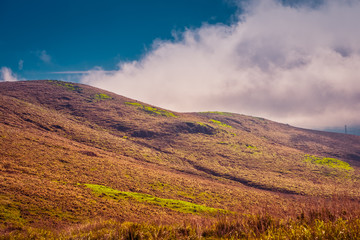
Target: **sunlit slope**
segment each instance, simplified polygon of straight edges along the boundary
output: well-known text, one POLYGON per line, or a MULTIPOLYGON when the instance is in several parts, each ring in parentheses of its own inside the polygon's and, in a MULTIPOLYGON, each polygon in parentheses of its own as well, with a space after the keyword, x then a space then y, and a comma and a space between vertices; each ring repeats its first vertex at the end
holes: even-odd
POLYGON ((360 136, 355 136, 320 132, 301 129, 263 119, 236 114, 217 112, 195 113, 177 113, 133 100, 99 89, 84 85, 55 81, 29 81, 10 83, 0 83, 0 211, 1 223, 44 225, 79 222, 98 217, 132 221, 141 220, 155 216, 167 221, 176 221, 180 215, 183 219, 217 215, 252 212, 271 204, 274 212, 288 209, 317 196, 343 195, 352 199, 359 198, 360 136))

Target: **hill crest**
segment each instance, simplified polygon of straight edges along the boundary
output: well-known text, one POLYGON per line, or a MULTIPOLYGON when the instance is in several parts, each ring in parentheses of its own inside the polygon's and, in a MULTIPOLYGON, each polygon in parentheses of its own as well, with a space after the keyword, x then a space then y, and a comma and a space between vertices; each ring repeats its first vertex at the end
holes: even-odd
POLYGON ((0 217, 2 229, 8 229, 9 225, 27 224, 35 227, 44 226, 53 227, 61 224, 65 226, 97 217, 130 221, 138 221, 159 216, 166 222, 176 222, 177 218, 190 219, 211 218, 214 214, 239 213, 254 213, 266 206, 272 205, 272 214, 291 211, 298 211, 311 200, 340 195, 348 199, 359 199, 360 163, 360 136, 331 133, 302 129, 260 118, 221 112, 179 113, 153 106, 93 87, 75 83, 47 80, 9 83, 0 83, 0 169, 1 173, 0 204, 3 213, 0 217))

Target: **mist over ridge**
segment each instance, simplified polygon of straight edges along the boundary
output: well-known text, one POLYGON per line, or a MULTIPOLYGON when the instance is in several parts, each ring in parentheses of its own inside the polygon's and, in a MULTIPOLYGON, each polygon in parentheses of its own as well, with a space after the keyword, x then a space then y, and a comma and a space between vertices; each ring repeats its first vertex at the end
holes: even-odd
POLYGON ((360 84, 358 83, 360 55, 360 34, 358 28, 360 5, 359 1, 343 1, 331 0, 313 8, 308 5, 283 5, 275 1, 254 1, 244 7, 246 12, 238 16, 237 21, 230 25, 204 25, 200 28, 177 33, 172 41, 156 40, 152 49, 141 60, 130 62, 120 62, 118 71, 107 72, 97 68, 82 77, 81 82, 106 89, 159 106, 178 111, 194 111, 217 110, 235 112, 264 117, 297 126, 314 128, 350 125, 358 125, 360 108, 360 84))

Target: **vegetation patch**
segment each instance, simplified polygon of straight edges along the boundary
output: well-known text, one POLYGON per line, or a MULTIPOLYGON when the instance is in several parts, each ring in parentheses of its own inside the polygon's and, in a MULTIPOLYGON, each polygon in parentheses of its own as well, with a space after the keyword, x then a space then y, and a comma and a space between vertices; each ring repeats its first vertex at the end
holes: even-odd
POLYGON ((200 112, 203 113, 210 113, 219 115, 228 116, 233 116, 233 114, 225 112, 213 111, 209 111, 205 112, 200 112))
POLYGON ((98 100, 102 100, 111 99, 113 98, 105 94, 101 93, 99 94, 95 94, 93 97, 93 99, 98 100))
POLYGON ((125 104, 134 106, 143 107, 143 105, 139 103, 135 102, 125 102, 125 104))
POLYGON ((50 80, 47 82, 49 82, 57 86, 63 87, 69 90, 78 92, 82 92, 82 88, 81 88, 78 86, 68 82, 66 82, 55 80, 50 80))
POLYGON ((257 147, 249 144, 246 144, 246 146, 248 149, 252 149, 257 150, 257 147))
POLYGON ((10 222, 19 222, 24 223, 25 221, 26 220, 22 219, 20 211, 13 203, 7 202, 9 203, 1 203, 0 206, 0 223, 1 221, 10 222))
POLYGON ((153 113, 164 116, 169 117, 174 117, 176 116, 172 113, 168 111, 159 109, 152 107, 148 106, 144 106, 144 110, 149 113, 153 113))
POLYGON ((259 117, 252 117, 257 120, 266 121, 266 119, 259 117))
POLYGON ((347 163, 338 159, 333 158, 329 158, 325 157, 324 158, 308 155, 306 155, 306 160, 304 161, 310 162, 314 164, 322 165, 327 166, 333 168, 348 170, 353 170, 353 168, 347 163))
POLYGON ((135 106, 141 109, 147 113, 152 114, 164 116, 169 117, 176 117, 176 115, 171 112, 167 111, 168 110, 159 109, 154 107, 143 105, 139 103, 135 102, 125 102, 125 104, 135 106))
POLYGON ((227 124, 223 123, 220 121, 212 119, 209 120, 209 121, 214 123, 220 126, 231 128, 233 127, 227 124))
POLYGON ((105 186, 93 184, 85 184, 86 187, 90 188, 93 192, 102 197, 108 197, 114 199, 131 199, 135 200, 139 202, 145 202, 168 208, 179 212, 196 214, 203 213, 225 213, 228 211, 221 209, 217 209, 180 200, 159 198, 148 194, 139 193, 133 192, 129 192, 119 191, 105 186))
POLYGON ((327 208, 321 212, 308 210, 310 211, 303 213, 296 218, 280 219, 266 214, 235 216, 236 217, 219 218, 214 221, 207 219, 207 221, 200 221, 194 220, 188 223, 184 221, 180 221, 174 224, 157 224, 153 222, 125 222, 112 219, 106 220, 99 220, 92 222, 80 224, 73 228, 69 228, 59 231, 51 231, 39 228, 26 227, 22 227, 10 233, 6 233, 1 239, 61 239, 65 240, 82 239, 173 239, 191 239, 195 240, 210 239, 308 239, 359 239, 360 233, 360 220, 358 216, 354 217, 349 217, 340 214, 336 215, 327 208))
POLYGON ((182 123, 178 123, 175 127, 175 131, 177 132, 186 133, 201 133, 203 134, 212 135, 216 133, 216 129, 206 124, 199 122, 193 123, 195 122, 180 122, 182 123))

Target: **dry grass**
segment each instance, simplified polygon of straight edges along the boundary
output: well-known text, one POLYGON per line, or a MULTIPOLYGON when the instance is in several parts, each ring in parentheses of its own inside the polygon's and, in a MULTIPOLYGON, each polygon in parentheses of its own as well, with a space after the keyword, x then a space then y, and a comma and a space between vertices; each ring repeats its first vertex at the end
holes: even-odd
MULTIPOLYGON (((272 236, 287 234, 316 234, 307 236, 326 236, 316 230, 324 228, 335 233, 343 225, 357 234, 360 190, 359 158, 360 138, 298 129, 266 120, 234 114, 216 112, 185 114, 177 113, 172 117, 147 111, 132 105, 134 101, 99 89, 77 84, 66 84, 61 82, 31 81, 32 82, 1 83, 0 109, 0 233, 5 236, 30 237, 33 233, 36 238, 41 236, 86 239, 98 236, 111 238, 140 235, 142 239, 161 238, 187 238, 220 237, 221 233, 229 238, 256 236, 263 239, 271 232, 272 236), (216 216, 180 212, 148 201, 138 201, 131 199, 102 197, 92 193, 84 184, 102 185, 138 196, 153 196, 159 199, 168 199, 216 209, 226 209, 229 213, 216 216), (335 158, 349 165, 350 169, 338 168, 306 161, 308 155, 315 156, 320 159, 335 158), (257 226, 261 221, 272 226, 260 231, 250 225, 257 226), (253 233, 241 230, 244 226, 253 229, 253 233), (82 225, 92 219, 103 219, 88 224, 82 225), (334 218, 325 219, 327 210, 334 218), (179 219, 187 224, 177 225, 179 219), (157 219, 156 223, 148 219, 157 219)), ((297 235, 287 235, 292 238, 297 235)))
POLYGON ((40 238, 53 239, 358 239, 360 236, 360 227, 359 208, 354 212, 345 212, 346 205, 341 205, 343 210, 323 208, 321 209, 309 209, 296 216, 284 216, 281 218, 272 216, 266 213, 253 215, 241 215, 222 217, 215 219, 192 219, 181 223, 165 224, 159 221, 136 222, 131 222, 111 220, 99 220, 75 226, 59 231, 48 231, 36 228, 27 227, 16 229, 8 234, 3 235, 3 239, 36 239, 40 238))

